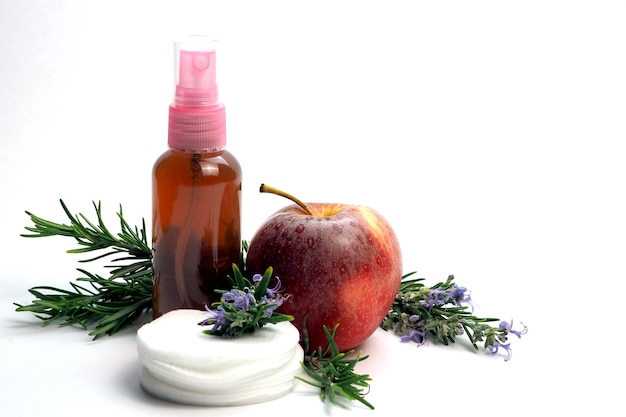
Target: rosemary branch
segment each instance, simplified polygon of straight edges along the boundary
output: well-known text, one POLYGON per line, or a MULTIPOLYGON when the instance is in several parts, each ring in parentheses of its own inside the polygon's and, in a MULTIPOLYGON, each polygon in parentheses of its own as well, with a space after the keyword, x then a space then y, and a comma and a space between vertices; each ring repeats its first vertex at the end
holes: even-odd
POLYGON ((312 386, 319 388, 322 401, 328 400, 331 404, 342 405, 337 399, 341 397, 351 401, 356 400, 369 408, 374 409, 372 404, 365 400, 364 396, 369 390, 369 382, 372 378, 367 374, 357 374, 354 369, 358 363, 368 358, 370 356, 361 356, 360 352, 355 355, 353 349, 346 352, 340 352, 334 340, 335 334, 339 324, 335 325, 331 331, 324 325, 323 330, 328 342, 324 350, 321 346, 314 350, 310 350, 306 321, 303 327, 304 350, 305 354, 304 360, 301 364, 310 379, 297 376, 295 378, 312 386))
MULTIPOLYGON (((253 332, 270 323, 275 324, 280 322, 293 320, 293 316, 275 312, 282 305, 285 298, 281 293, 281 282, 279 277, 275 277, 276 283, 275 287, 269 288, 269 283, 272 277, 273 267, 268 267, 263 275, 259 274, 254 274, 251 281, 244 276, 237 265, 233 264, 233 277, 227 276, 233 289, 229 290, 217 290, 221 295, 220 301, 213 303, 211 307, 205 306, 210 317, 198 324, 204 326, 212 325, 212 329, 202 331, 209 335, 234 337, 253 332)), ((243 243, 244 251, 248 245, 243 243)))
POLYGON ((64 202, 60 200, 61 205, 71 224, 51 222, 26 211, 35 226, 24 228, 30 232, 21 236, 30 238, 56 236, 72 237, 80 247, 66 251, 70 253, 80 254, 94 252, 94 256, 79 262, 91 262, 109 257, 113 263, 104 267, 111 269, 108 278, 77 268, 83 275, 70 284, 70 290, 49 286, 35 286, 28 291, 36 298, 30 304, 24 305, 14 303, 17 307, 16 311, 24 311, 33 312, 45 325, 61 320, 61 326, 77 325, 85 329, 91 329, 89 335, 96 339, 104 335, 111 335, 137 320, 146 311, 152 309, 152 272, 151 249, 147 242, 145 220, 141 229, 136 227, 132 228, 124 218, 121 205, 118 214, 121 231, 115 235, 108 230, 103 221, 101 205, 93 202, 97 221, 92 223, 84 214, 73 215, 64 202))
POLYGON ((466 334, 475 350, 479 350, 478 343, 484 341, 484 348, 492 353, 496 353, 500 348, 507 352, 506 361, 511 358, 512 353, 507 335, 512 334, 519 338, 528 331, 522 323, 523 329, 519 331, 513 329, 513 322, 500 321, 497 327, 488 324, 500 320, 496 318, 483 318, 473 315, 472 301, 465 287, 458 286, 454 281, 454 276, 450 275, 445 282, 440 282, 430 287, 423 284, 423 278, 409 278, 416 272, 412 272, 403 276, 400 287, 395 299, 386 316, 380 325, 382 329, 391 331, 400 336, 403 342, 414 341, 419 346, 423 344, 430 338, 445 345, 455 342, 457 336, 466 334))

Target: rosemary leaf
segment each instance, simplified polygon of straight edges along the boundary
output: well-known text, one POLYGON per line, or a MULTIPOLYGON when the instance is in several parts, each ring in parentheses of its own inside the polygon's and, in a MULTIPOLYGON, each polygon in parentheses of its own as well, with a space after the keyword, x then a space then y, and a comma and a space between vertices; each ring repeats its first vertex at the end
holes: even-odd
POLYGON ((328 342, 325 350, 320 347, 313 351, 309 351, 308 334, 306 330, 306 319, 303 328, 303 334, 305 354, 304 360, 301 364, 306 373, 312 380, 296 376, 297 379, 319 389, 322 402, 327 400, 332 404, 341 405, 336 396, 341 397, 350 401, 355 400, 369 408, 374 409, 373 405, 363 398, 369 388, 370 375, 365 374, 354 373, 357 363, 365 360, 369 356, 360 356, 359 352, 354 358, 349 359, 354 353, 354 349, 347 352, 340 352, 334 340, 338 324, 330 331, 326 326, 322 327, 328 342))
POLYGON ((40 237, 61 236, 73 238, 79 246, 66 252, 75 254, 96 253, 93 257, 79 261, 83 263, 106 259, 110 259, 113 264, 104 266, 110 269, 110 276, 102 277, 82 269, 77 270, 84 275, 69 283, 71 290, 49 286, 32 287, 29 291, 35 298, 30 304, 24 305, 13 303, 17 306, 16 311, 31 311, 46 325, 59 321, 60 326, 78 326, 84 329, 91 329, 89 335, 96 339, 104 335, 112 335, 138 319, 145 312, 152 308, 152 278, 151 249, 148 244, 144 220, 141 228, 131 228, 123 216, 121 205, 118 214, 120 225, 120 232, 115 235, 104 224, 100 203, 93 203, 97 221, 91 221, 84 214, 73 215, 64 202, 59 200, 64 211, 71 224, 56 223, 27 212, 34 226, 25 228, 29 233, 21 236, 31 238, 40 237))
POLYGON ((527 329, 524 325, 521 331, 514 330, 512 322, 501 321, 497 327, 487 324, 500 319, 478 317, 473 314, 473 305, 466 288, 456 285, 453 275, 448 276, 447 280, 428 287, 422 283, 423 278, 409 278, 416 272, 412 272, 403 276, 399 290, 393 303, 380 326, 384 330, 391 331, 400 336, 403 342, 414 341, 419 346, 424 344, 427 339, 432 339, 445 345, 455 342, 457 336, 466 334, 475 350, 479 350, 478 343, 484 341, 484 348, 492 353, 496 353, 500 349, 504 349, 507 353, 505 360, 509 360, 512 352, 508 340, 508 335, 512 334, 518 337, 526 333, 527 329))

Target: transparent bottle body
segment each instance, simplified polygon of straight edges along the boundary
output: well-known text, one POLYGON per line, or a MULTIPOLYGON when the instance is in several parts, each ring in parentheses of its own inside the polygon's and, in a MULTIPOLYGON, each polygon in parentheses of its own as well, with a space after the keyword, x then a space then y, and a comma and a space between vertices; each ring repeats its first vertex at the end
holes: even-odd
POLYGON ((185 308, 203 309, 220 298, 214 289, 229 289, 227 276, 232 274, 232 264, 239 262, 241 250, 241 196, 242 174, 238 161, 227 150, 211 153, 191 153, 168 149, 154 164, 152 181, 153 193, 153 222, 152 233, 154 277, 153 282, 153 317, 156 318, 171 310, 185 308))

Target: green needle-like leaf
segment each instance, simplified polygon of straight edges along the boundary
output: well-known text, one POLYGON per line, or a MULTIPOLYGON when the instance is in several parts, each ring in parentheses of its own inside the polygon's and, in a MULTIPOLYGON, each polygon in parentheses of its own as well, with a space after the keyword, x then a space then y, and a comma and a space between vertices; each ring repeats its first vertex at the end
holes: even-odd
POLYGON ((254 283, 245 277, 237 265, 233 264, 233 277, 228 277, 233 288, 229 290, 216 290, 222 295, 220 301, 213 303, 212 309, 208 309, 210 317, 198 324, 205 326, 212 325, 211 329, 203 331, 207 334, 217 336, 227 336, 234 337, 253 332, 270 323, 275 324, 280 322, 293 320, 293 316, 275 312, 279 308, 283 301, 282 295, 273 290, 269 293, 268 288, 269 281, 272 277, 273 269, 269 266, 263 275, 258 274, 253 277, 254 283))
POLYGON ((46 325, 59 320, 61 326, 75 325, 86 329, 95 327, 89 334, 96 339, 106 334, 112 335, 133 322, 152 307, 152 278, 151 249, 146 240, 145 221, 142 228, 131 228, 123 217, 121 205, 119 215, 121 232, 114 236, 104 224, 100 203, 92 203, 96 212, 97 222, 92 222, 84 214, 72 215, 66 204, 61 200, 62 209, 70 221, 69 225, 46 220, 27 212, 34 226, 25 228, 31 234, 22 234, 25 238, 59 236, 72 237, 80 246, 66 251, 75 254, 103 251, 90 258, 80 260, 81 264, 113 257, 112 261, 119 265, 105 265, 112 270, 108 279, 82 269, 78 269, 83 275, 75 281, 87 283, 87 287, 70 281, 71 290, 47 286, 34 287, 28 291, 36 298, 28 305, 15 304, 18 311, 31 311, 46 325))
POLYGON ((466 304, 470 302, 465 293, 466 289, 457 286, 451 274, 446 281, 428 287, 422 283, 422 278, 408 278, 416 272, 412 272, 403 276, 399 290, 394 301, 380 327, 385 330, 389 330, 408 339, 413 335, 418 335, 417 340, 421 345, 428 337, 445 345, 455 343, 457 336, 463 334, 467 335, 474 349, 478 349, 478 342, 484 341, 484 349, 493 348, 496 341, 502 346, 507 341, 507 334, 512 330, 506 326, 502 327, 493 327, 486 323, 500 321, 496 318, 483 318, 475 316, 466 304))
POLYGON ((370 375, 362 375, 354 372, 357 363, 368 358, 368 356, 361 357, 358 353, 355 358, 349 359, 354 353, 354 349, 347 352, 340 352, 334 340, 338 325, 335 325, 331 332, 326 326, 322 327, 328 342, 325 349, 319 348, 309 353, 308 338, 305 321, 303 328, 304 349, 306 353, 302 366, 306 373, 312 380, 300 377, 296 378, 310 385, 320 389, 320 397, 323 401, 327 400, 331 403, 340 405, 337 397, 358 401, 369 408, 374 409, 373 405, 364 399, 365 389, 369 390, 370 375))

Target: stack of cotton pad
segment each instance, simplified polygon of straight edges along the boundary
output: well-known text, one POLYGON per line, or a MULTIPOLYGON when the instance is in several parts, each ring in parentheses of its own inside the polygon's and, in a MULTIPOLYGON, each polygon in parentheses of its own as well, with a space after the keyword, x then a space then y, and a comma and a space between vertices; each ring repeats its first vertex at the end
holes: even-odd
POLYGON ((140 375, 141 383, 145 390, 156 396, 170 401, 192 405, 223 406, 252 404, 271 400, 285 395, 292 391, 297 380, 293 377, 300 372, 304 353, 299 343, 299 332, 290 322, 267 325, 253 333, 233 338, 203 334, 211 327, 197 325, 207 318, 207 313, 199 310, 174 310, 141 327, 137 332, 138 353, 142 365, 140 375))

